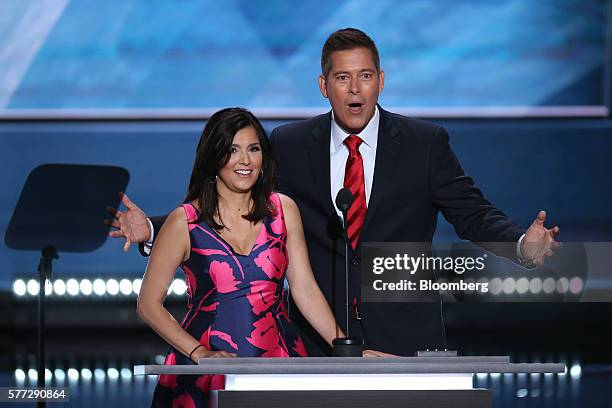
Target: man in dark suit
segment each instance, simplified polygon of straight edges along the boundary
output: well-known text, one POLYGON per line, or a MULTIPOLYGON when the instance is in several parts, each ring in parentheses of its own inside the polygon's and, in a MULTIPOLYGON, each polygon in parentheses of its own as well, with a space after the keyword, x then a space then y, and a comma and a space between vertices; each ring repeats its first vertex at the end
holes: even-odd
MULTIPOLYGON (((317 282, 330 303, 340 323, 344 322, 344 241, 341 234, 340 213, 332 201, 342 187, 350 188, 355 199, 349 211, 349 249, 351 286, 349 296, 353 304, 352 317, 349 322, 351 334, 364 339, 366 348, 402 355, 411 355, 419 349, 445 348, 446 341, 440 303, 360 303, 360 246, 362 242, 431 242, 439 211, 453 225, 460 238, 478 242, 516 242, 516 254, 503 254, 522 262, 539 264, 552 253, 558 228, 544 228, 545 212, 541 212, 527 231, 516 226, 500 211, 491 205, 464 172, 449 145, 447 131, 440 126, 387 112, 378 105, 378 97, 384 86, 384 77, 375 43, 362 31, 349 28, 332 33, 323 46, 319 84, 322 95, 330 100, 332 112, 274 129, 271 138, 278 160, 277 189, 293 198, 301 211, 310 258, 317 282)), ((128 242, 144 242, 149 232, 132 233, 129 222, 142 226, 144 214, 126 198, 126 213, 118 212, 114 236, 127 236, 128 242)), ((295 309, 291 308, 291 315, 301 329, 311 356, 327 353, 326 347, 295 309)))

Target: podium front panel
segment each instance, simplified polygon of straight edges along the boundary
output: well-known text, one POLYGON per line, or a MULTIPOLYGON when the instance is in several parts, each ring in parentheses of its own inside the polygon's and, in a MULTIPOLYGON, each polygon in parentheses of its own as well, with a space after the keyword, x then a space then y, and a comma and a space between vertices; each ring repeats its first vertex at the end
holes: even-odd
POLYGON ((225 386, 226 391, 289 391, 300 390, 304 391, 327 390, 462 390, 473 389, 473 375, 468 373, 462 374, 325 374, 270 374, 254 375, 244 374, 236 375, 230 374, 226 375, 225 386))

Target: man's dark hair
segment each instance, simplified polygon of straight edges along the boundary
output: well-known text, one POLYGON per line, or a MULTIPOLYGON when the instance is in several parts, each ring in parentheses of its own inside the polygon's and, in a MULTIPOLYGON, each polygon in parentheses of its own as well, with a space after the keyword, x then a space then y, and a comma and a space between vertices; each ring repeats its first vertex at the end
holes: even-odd
POLYGON ((333 52, 363 48, 370 49, 377 72, 380 72, 380 60, 377 48, 373 40, 365 33, 359 29, 351 28, 345 28, 336 31, 330 35, 324 44, 321 56, 321 68, 323 76, 327 77, 332 65, 331 56, 333 52))
POLYGON ((269 200, 272 192, 275 175, 275 161, 271 145, 263 127, 257 118, 248 110, 241 108, 227 108, 217 112, 210 117, 203 131, 196 150, 196 155, 187 195, 184 201, 197 201, 201 213, 196 223, 204 221, 216 230, 221 230, 224 226, 218 211, 218 195, 216 187, 216 178, 219 171, 230 160, 230 150, 235 134, 242 129, 249 127, 254 128, 261 146, 263 159, 262 172, 259 176, 251 191, 253 206, 248 214, 242 217, 254 223, 261 220, 267 215, 272 216, 276 214, 276 209, 269 200), (215 215, 220 218, 218 223, 215 219, 215 215))

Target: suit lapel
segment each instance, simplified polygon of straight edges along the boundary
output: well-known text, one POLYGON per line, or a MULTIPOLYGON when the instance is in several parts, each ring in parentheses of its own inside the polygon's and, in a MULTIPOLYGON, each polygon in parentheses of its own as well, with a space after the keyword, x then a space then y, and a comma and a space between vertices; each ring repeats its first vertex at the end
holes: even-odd
POLYGON ((330 149, 331 127, 331 112, 325 115, 321 115, 320 119, 312 131, 312 141, 308 148, 311 169, 315 186, 321 202, 328 216, 335 213, 331 197, 330 166, 330 149))
POLYGON ((370 196, 366 213, 366 217, 360 235, 360 241, 364 240, 369 226, 378 206, 383 199, 391 197, 391 182, 393 178, 397 176, 396 171, 396 164, 400 143, 398 139, 399 131, 397 127, 392 122, 389 113, 384 110, 379 105, 380 117, 374 174, 370 196))

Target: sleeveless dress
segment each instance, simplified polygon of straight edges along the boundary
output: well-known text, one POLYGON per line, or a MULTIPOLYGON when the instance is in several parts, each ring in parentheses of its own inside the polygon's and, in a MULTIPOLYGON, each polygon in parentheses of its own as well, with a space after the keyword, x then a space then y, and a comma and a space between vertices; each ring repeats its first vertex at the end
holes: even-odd
MULTIPOLYGON (((287 315, 284 281, 288 261, 286 248, 287 232, 279 194, 273 193, 269 199, 276 209, 276 215, 265 217, 253 247, 248 255, 239 254, 213 229, 205 222, 197 223, 198 213, 192 204, 182 204, 187 215, 191 245, 190 258, 180 266, 186 276, 188 298, 188 310, 180 325, 209 350, 233 352, 240 357, 303 357, 307 355, 304 344, 293 327, 287 315)), ((152 407, 206 407, 208 390, 224 389, 224 375, 160 375, 153 397, 152 407)), ((172 347, 164 360, 166 365, 195 364, 187 357, 172 347)))

